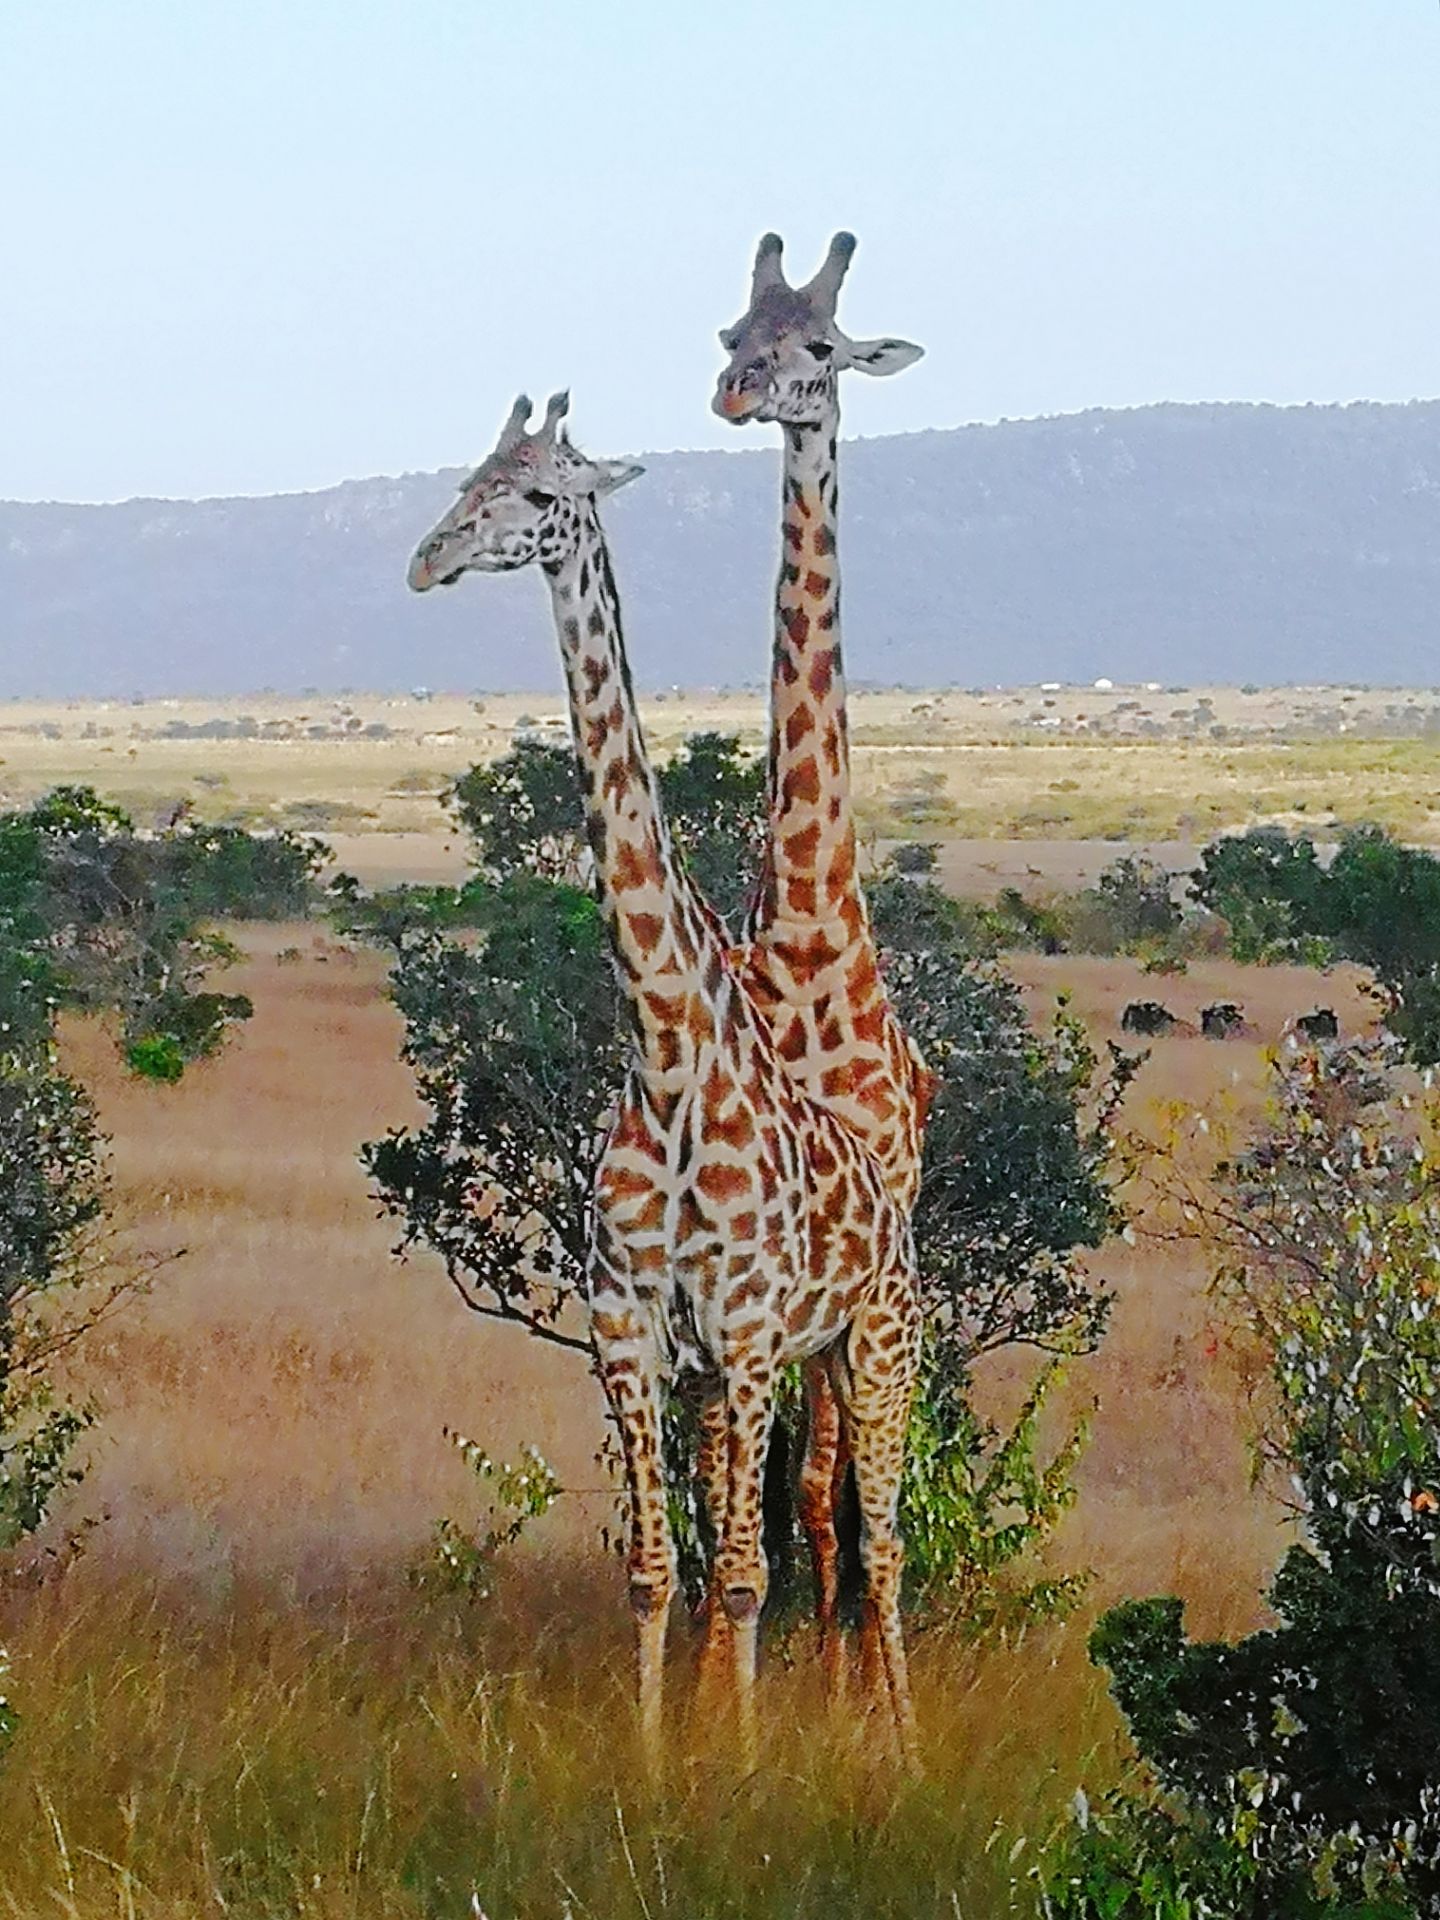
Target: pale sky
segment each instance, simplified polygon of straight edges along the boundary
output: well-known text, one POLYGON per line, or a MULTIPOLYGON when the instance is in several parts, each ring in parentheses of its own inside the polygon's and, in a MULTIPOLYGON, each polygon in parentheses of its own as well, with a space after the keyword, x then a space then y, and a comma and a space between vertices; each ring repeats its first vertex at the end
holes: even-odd
POLYGON ((808 276, 837 225, 861 239, 840 315, 849 331, 915 338, 928 356, 893 381, 846 381, 845 432, 870 434, 1168 399, 1401 399, 1440 393, 1440 0, 731 0, 703 7, 658 0, 0 0, 0 497, 87 500, 289 490, 476 459, 487 450, 515 391, 572 386, 576 437, 595 453, 764 442, 710 416, 719 328, 741 310, 755 238, 775 226, 794 274, 808 276))

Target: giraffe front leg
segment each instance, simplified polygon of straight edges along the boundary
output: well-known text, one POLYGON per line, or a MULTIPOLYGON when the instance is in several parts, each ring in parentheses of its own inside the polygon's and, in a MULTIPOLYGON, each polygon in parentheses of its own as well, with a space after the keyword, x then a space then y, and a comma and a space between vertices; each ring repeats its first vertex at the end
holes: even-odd
POLYGON ((732 1668, 741 1762, 751 1772, 758 1762, 758 1729, 755 1693, 759 1624, 768 1588, 768 1568, 763 1543, 762 1500, 764 1466, 774 1408, 776 1368, 772 1347, 752 1344, 726 1357, 724 1368, 727 1453, 727 1506, 713 1573, 713 1595, 727 1617, 733 1652, 732 1668))
MULTIPOLYGON (((718 1379, 705 1383, 698 1412, 697 1466, 716 1555, 724 1534, 728 1505, 729 1465, 729 1418, 723 1386, 718 1379)), ((730 1619, 721 1600, 712 1559, 692 1718, 696 1733, 704 1735, 730 1690, 734 1663, 733 1632, 730 1619)))
POLYGON ((620 1433, 630 1509, 630 1537, 627 1561, 629 1604, 636 1623, 640 1733, 645 1761, 652 1778, 658 1778, 661 1754, 664 1654, 668 1614, 675 1587, 675 1562, 665 1503, 658 1368, 653 1337, 640 1305, 607 1274, 600 1290, 592 1291, 592 1326, 601 1381, 620 1433))
POLYGON ((901 1613, 904 1552, 898 1526, 898 1507, 911 1398, 919 1354, 919 1311, 912 1297, 897 1287, 863 1308, 851 1329, 844 1405, 861 1515, 860 1550, 866 1585, 863 1631, 867 1684, 891 1723, 903 1765, 913 1773, 920 1769, 901 1613))
POLYGON ((837 1504, 848 1458, 843 1439, 841 1409, 830 1374, 828 1356, 818 1356, 805 1363, 803 1374, 807 1423, 805 1455, 801 1471, 799 1497, 801 1524, 809 1545, 816 1586, 821 1658, 828 1704, 835 1713, 843 1709, 845 1692, 844 1644, 839 1621, 839 1545, 836 1522, 837 1504))

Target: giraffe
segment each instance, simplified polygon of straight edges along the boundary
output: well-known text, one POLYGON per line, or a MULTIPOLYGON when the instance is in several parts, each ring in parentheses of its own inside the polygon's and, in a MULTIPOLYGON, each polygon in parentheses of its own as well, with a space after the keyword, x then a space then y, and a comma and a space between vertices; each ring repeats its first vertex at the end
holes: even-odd
MULTIPOLYGON (((919 1188, 924 1121, 935 1082, 893 1014, 882 984, 859 876, 850 783, 845 683, 841 650, 837 537, 838 374, 849 367, 875 376, 896 373, 921 356, 922 348, 896 339, 852 341, 835 325, 836 300, 856 242, 841 232, 812 282, 795 290, 783 276, 779 236, 766 234, 757 250, 748 311, 719 338, 730 357, 717 385, 713 409, 730 422, 779 422, 784 430, 780 568, 776 593, 767 792, 768 832, 761 877, 748 927, 744 984, 774 1025, 780 1055, 811 1098, 837 1114, 876 1155, 901 1206, 911 1209, 919 1188)), ((839 1410, 823 1358, 805 1370, 809 1438, 801 1478, 801 1513, 815 1568, 824 1664, 833 1698, 842 1692, 835 1506, 847 1459, 839 1410)))
POLYGON ((629 1600, 636 1624, 640 1731, 652 1770, 660 1753, 665 1627, 676 1576, 662 1481, 661 1406, 665 1385, 683 1374, 698 1376, 708 1453, 721 1468, 706 1485, 717 1536, 707 1626, 711 1665, 726 1657, 744 1760, 756 1755, 754 1683, 758 1627, 768 1577, 761 1535, 761 1483, 779 1370, 826 1351, 845 1413, 860 1494, 863 1564, 881 1652, 875 1678, 904 1757, 914 1759, 913 1721, 898 1600, 903 1556, 895 1516, 909 1402, 919 1349, 919 1298, 908 1219, 865 1143, 795 1081, 738 973, 723 929, 687 875, 671 841, 643 739, 622 636, 618 598, 596 501, 640 471, 631 464, 587 459, 558 428, 569 399, 557 394, 532 435, 529 400, 518 398, 494 452, 464 481, 458 500, 415 550, 407 578, 421 592, 471 572, 502 572, 537 563, 547 578, 565 673, 590 846, 627 1025, 629 1069, 595 1179, 586 1287, 598 1372, 621 1437, 630 1507, 629 1600))

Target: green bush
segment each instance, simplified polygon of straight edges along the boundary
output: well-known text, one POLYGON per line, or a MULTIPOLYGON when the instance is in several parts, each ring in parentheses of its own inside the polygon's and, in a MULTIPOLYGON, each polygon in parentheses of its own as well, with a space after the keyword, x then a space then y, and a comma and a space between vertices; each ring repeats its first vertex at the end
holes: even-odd
MULTIPOLYGON (((1270 1357, 1273 1388, 1259 1442, 1261 1463, 1298 1496, 1306 1537, 1289 1551, 1267 1594, 1277 1625, 1234 1644, 1188 1642, 1176 1598, 1129 1601, 1105 1614, 1091 1639, 1140 1752, 1172 1799, 1172 1813, 1142 1800, 1121 1810, 1121 1830, 1134 1834, 1173 1814, 1206 1837, 1207 1856, 1228 1852, 1250 1891, 1241 1913, 1433 1913, 1440 1909, 1440 1694, 1434 1653, 1440 1638, 1440 1167, 1431 1150, 1440 1102, 1417 1119, 1391 1092, 1382 1049, 1345 1048, 1323 1058, 1307 1053, 1280 1066, 1276 1118, 1251 1150, 1221 1165, 1215 1198, 1199 1201, 1199 1226, 1223 1248, 1222 1286, 1270 1357)), ((1067 1861, 1093 1852, 1100 1843, 1071 1841, 1067 1861)), ((1113 1909, 1059 1904, 1055 1911, 1079 1914, 1113 1909)))
POLYGON ((1401 845, 1380 828, 1364 826, 1347 831, 1328 870, 1321 867, 1311 838, 1268 826, 1208 846, 1192 879, 1193 897, 1227 921, 1232 955, 1241 960, 1288 960, 1317 965, 1348 958, 1372 970, 1388 1004, 1388 1023, 1420 1065, 1440 1062, 1440 859, 1428 851, 1401 845))
POLYGON ((1281 827, 1265 826, 1215 840, 1202 851, 1200 864, 1191 877, 1192 898, 1228 923, 1232 956, 1245 963, 1292 960, 1322 964, 1326 954, 1319 900, 1327 882, 1312 840, 1306 835, 1292 836, 1281 827))

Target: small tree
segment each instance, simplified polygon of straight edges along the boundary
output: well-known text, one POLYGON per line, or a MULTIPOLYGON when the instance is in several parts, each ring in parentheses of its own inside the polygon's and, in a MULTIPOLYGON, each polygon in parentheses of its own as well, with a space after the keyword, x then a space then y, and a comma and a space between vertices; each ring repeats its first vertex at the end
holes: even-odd
POLYGON ((1425 850, 1401 846, 1379 828, 1363 827, 1346 835, 1329 870, 1322 900, 1323 923, 1338 952, 1371 968, 1389 999, 1388 1023, 1418 1063, 1429 1065, 1440 1059, 1440 860, 1425 850))
POLYGON ((498 761, 471 767, 451 789, 450 804, 473 843, 479 870, 497 875, 526 870, 553 880, 578 880, 581 856, 585 845, 583 808, 576 779, 574 753, 570 746, 522 740, 498 761))
POLYGON ((1172 896, 1170 873, 1148 857, 1126 855, 1109 865, 1100 875, 1095 890, 1107 913, 1123 948, 1148 940, 1162 939, 1174 933, 1180 925, 1180 910, 1172 896))
POLYGON ((1277 826, 1262 826, 1208 844, 1190 881, 1193 898, 1228 924, 1233 957, 1247 963, 1282 960, 1319 961, 1326 957, 1320 901, 1326 877, 1311 839, 1305 835, 1292 836, 1277 826))

